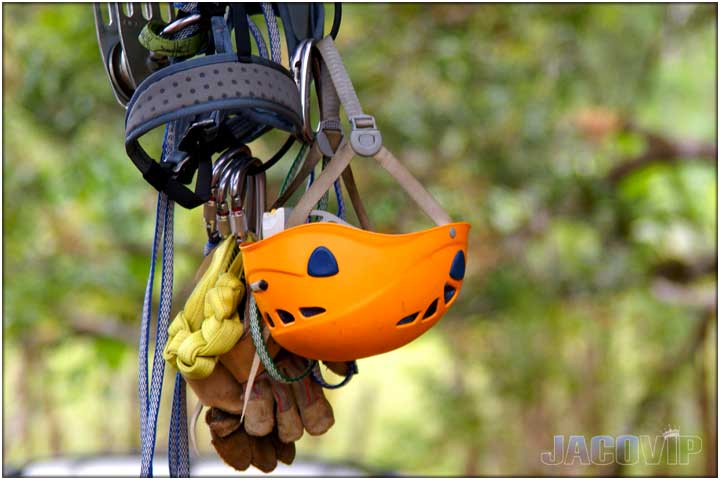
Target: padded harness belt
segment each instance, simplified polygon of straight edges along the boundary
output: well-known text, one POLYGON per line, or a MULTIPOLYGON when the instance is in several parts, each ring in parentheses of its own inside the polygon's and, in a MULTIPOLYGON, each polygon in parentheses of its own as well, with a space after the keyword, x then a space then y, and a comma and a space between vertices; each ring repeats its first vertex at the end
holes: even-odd
POLYGON ((213 126, 217 127, 223 116, 235 114, 247 117, 253 122, 293 133, 299 132, 302 127, 302 118, 299 94, 292 77, 283 69, 257 57, 250 57, 251 63, 239 62, 235 54, 218 54, 169 66, 151 75, 138 87, 129 103, 126 118, 126 150, 128 155, 149 183, 185 208, 194 208, 208 200, 212 150, 201 142, 195 146, 194 151, 185 151, 193 157, 189 165, 199 169, 196 189, 194 193, 180 181, 172 170, 164 168, 145 152, 139 142, 140 137, 154 128, 178 120, 187 120, 190 124, 215 112, 213 126))

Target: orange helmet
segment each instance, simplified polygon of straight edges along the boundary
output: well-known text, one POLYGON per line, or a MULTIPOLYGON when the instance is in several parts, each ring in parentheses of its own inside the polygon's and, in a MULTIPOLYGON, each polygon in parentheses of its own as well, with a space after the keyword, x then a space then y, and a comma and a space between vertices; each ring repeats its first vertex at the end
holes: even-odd
POLYGON ((469 223, 452 223, 416 233, 393 235, 370 232, 334 223, 318 222, 294 227, 261 241, 244 245, 242 251, 246 278, 249 283, 260 286, 255 293, 255 300, 273 338, 287 350, 307 358, 335 361, 346 361, 382 353, 401 347, 419 336, 435 324, 455 301, 464 277, 469 223))
MULTIPOLYGON (((332 361, 348 361, 386 352, 401 347, 421 335, 434 325, 455 301, 462 284, 466 266, 469 223, 451 223, 450 217, 409 171, 382 145, 382 138, 373 117, 364 113, 331 38, 327 37, 316 44, 323 61, 320 78, 323 89, 322 122, 301 170, 307 176, 322 156, 333 157, 298 202, 279 232, 262 240, 241 245, 246 280, 252 290, 258 309, 274 340, 289 351, 310 359, 332 361), (375 158, 438 226, 416 233, 393 235, 371 232, 352 177, 350 161, 355 154, 375 158), (305 223, 320 199, 342 175, 363 229, 329 222, 305 223), (339 104, 343 105, 353 130, 344 142, 339 131, 339 104)), ((299 172, 291 184, 296 186, 304 182, 299 172)))

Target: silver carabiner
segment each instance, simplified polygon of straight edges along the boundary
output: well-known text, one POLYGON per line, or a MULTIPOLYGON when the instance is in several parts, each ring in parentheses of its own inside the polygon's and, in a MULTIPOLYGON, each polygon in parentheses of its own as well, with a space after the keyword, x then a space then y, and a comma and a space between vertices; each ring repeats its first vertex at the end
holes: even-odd
POLYGON ((247 188, 247 176, 250 166, 255 163, 251 159, 246 158, 244 163, 234 172, 230 181, 230 223, 232 234, 236 236, 239 242, 244 241, 248 230, 248 223, 244 205, 247 188))
POLYGON ((178 19, 170 23, 161 31, 161 35, 164 35, 178 31, 188 26, 198 22, 202 17, 200 13, 196 13, 178 19))
MULTIPOLYGON (((256 236, 256 240, 261 240, 263 237, 263 218, 266 208, 266 175, 265 170, 252 176, 252 191, 252 213, 249 219, 250 224, 254 225, 254 232, 256 236)), ((258 164, 260 161, 255 159, 258 164)))
POLYGON ((218 218, 218 210, 217 193, 218 183, 221 176, 229 164, 238 154, 243 153, 250 155, 250 150, 244 145, 229 149, 218 158, 213 165, 211 183, 211 192, 209 200, 203 206, 203 215, 205 222, 207 235, 209 240, 213 241, 217 240, 217 236, 219 235, 217 222, 218 218))
POLYGON ((294 79, 299 90, 300 95, 303 125, 302 132, 304 139, 308 142, 312 142, 313 138, 313 133, 310 121, 310 106, 311 102, 310 95, 310 86, 312 79, 310 66, 312 59, 312 51, 315 41, 314 39, 305 39, 299 43, 295 50, 291 63, 294 79))
POLYGON ((217 203, 216 223, 218 232, 222 238, 226 238, 232 234, 229 218, 230 211, 226 196, 231 178, 236 168, 248 159, 247 157, 237 158, 232 159, 231 163, 224 169, 218 183, 217 190, 215 198, 217 203))

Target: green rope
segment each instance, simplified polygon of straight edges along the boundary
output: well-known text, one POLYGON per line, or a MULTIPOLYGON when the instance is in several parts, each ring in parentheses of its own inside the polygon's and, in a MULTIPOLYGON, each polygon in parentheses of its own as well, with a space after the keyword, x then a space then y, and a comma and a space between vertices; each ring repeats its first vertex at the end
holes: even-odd
POLYGON ((308 146, 309 145, 303 143, 295 158, 281 186, 279 196, 282 196, 291 181, 296 175, 308 146))
POLYGON ((161 36, 161 32, 166 25, 163 22, 152 21, 145 25, 138 37, 139 43, 148 50, 162 55, 176 57, 188 57, 197 54, 207 43, 207 33, 201 30, 196 33, 188 37, 173 39, 166 38, 161 36))
POLYGON ((284 374, 277 366, 268 351, 262 336, 262 328, 260 322, 258 309, 254 297, 254 295, 250 294, 250 317, 249 319, 250 333, 258 355, 267 372, 272 379, 281 383, 293 383, 301 380, 310 374, 317 363, 315 360, 310 361, 306 370, 296 377, 291 377, 284 374))

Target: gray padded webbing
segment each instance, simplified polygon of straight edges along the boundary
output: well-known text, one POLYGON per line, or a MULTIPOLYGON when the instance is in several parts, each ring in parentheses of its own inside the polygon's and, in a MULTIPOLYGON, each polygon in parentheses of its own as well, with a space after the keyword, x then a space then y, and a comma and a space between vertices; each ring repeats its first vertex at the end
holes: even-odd
POLYGON ((297 87, 292 79, 273 68, 257 64, 243 64, 236 62, 226 62, 200 66, 172 74, 155 82, 142 92, 133 104, 126 123, 126 131, 130 132, 153 119, 180 109, 213 101, 246 97, 250 99, 261 99, 276 103, 301 115, 300 99, 297 87))

